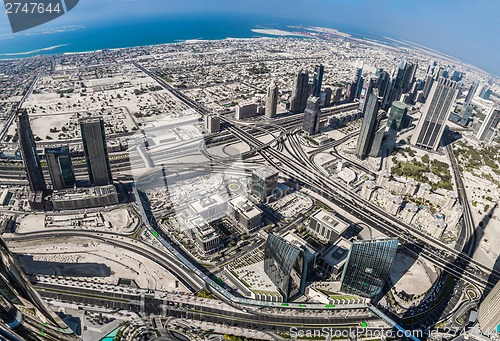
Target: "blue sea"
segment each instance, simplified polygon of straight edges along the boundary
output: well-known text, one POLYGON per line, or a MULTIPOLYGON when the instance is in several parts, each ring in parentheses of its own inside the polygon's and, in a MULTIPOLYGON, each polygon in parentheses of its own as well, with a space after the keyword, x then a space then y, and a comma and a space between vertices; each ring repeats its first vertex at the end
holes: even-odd
POLYGON ((293 31, 289 26, 320 26, 333 28, 351 34, 355 37, 368 37, 381 40, 376 34, 360 32, 353 27, 341 27, 330 22, 313 22, 297 18, 230 15, 173 15, 164 17, 132 19, 124 21, 104 22, 97 23, 93 22, 61 27, 53 24, 48 28, 41 26, 30 31, 16 34, 10 39, 0 39, 0 59, 26 57, 41 54, 57 54, 71 52, 84 52, 105 49, 119 48, 177 42, 191 39, 214 40, 229 38, 242 38, 261 37, 267 35, 251 32, 257 28, 272 28, 293 31))

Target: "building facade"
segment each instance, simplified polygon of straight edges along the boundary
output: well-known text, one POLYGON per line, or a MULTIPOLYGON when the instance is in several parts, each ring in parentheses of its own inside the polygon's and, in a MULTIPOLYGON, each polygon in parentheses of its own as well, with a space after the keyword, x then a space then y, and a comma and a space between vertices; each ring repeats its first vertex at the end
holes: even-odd
POLYGON ((278 172, 273 169, 265 167, 261 167, 254 170, 252 174, 251 193, 261 202, 267 202, 268 198, 273 194, 277 187, 278 172))
POLYGON ((334 242, 340 238, 346 232, 350 225, 337 217, 336 217, 334 213, 323 210, 319 210, 312 215, 309 223, 308 227, 313 233, 330 242, 334 242))
POLYGON ((46 148, 44 149, 47 164, 52 184, 52 188, 55 190, 59 190, 73 187, 76 183, 76 181, 73 169, 69 147, 67 146, 63 146, 56 148, 46 148))
POLYGON ((297 294, 304 294, 305 291, 308 268, 305 251, 301 248, 291 244, 275 234, 269 233, 266 243, 264 257, 264 268, 265 272, 283 296, 283 300, 286 302, 297 294))
POLYGON ((491 108, 489 112, 481 125, 479 130, 476 136, 480 141, 491 141, 496 137, 497 133, 500 123, 500 106, 495 108, 491 108))
POLYGON ((324 73, 324 67, 321 63, 320 65, 316 65, 314 70, 312 88, 312 95, 315 97, 320 97, 323 79, 324 73))
POLYGON ((29 120, 29 116, 26 109, 19 109, 17 112, 17 129, 22 157, 23 163, 25 168, 31 191, 34 192, 40 192, 45 193, 47 189, 39 157, 37 151, 37 149, 34 137, 29 120))
POLYGON ((358 158, 363 159, 367 157, 371 149, 372 144, 377 123, 377 115, 379 110, 380 104, 377 94, 377 92, 375 89, 374 93, 370 93, 368 97, 367 104, 364 113, 363 121, 357 143, 356 150, 356 154, 358 158))
POLYGON ((277 113, 278 97, 278 88, 275 81, 273 80, 267 89, 266 105, 265 112, 265 116, 269 118, 273 118, 275 117, 277 113))
POLYGON ((119 199, 118 194, 114 185, 108 185, 106 186, 97 186, 89 188, 67 189, 68 190, 55 191, 52 196, 52 202, 54 210, 69 210, 109 206, 119 204, 119 199))
POLYGON ((91 118, 80 119, 80 123, 82 139, 90 182, 95 186, 105 186, 113 183, 107 148, 104 121, 102 117, 91 117, 91 118))
POLYGON ((419 121, 416 129, 411 138, 411 144, 424 149, 437 150, 443 134, 447 120, 453 108, 453 106, 458 94, 458 84, 448 79, 441 77, 433 85, 428 98, 422 110, 422 116, 419 121))
POLYGON ((392 103, 392 105, 389 111, 387 126, 391 129, 398 131, 400 131, 403 125, 407 111, 408 106, 405 103, 398 101, 392 103))
POLYGON ((294 82, 292 90, 292 94, 290 102, 290 111, 294 113, 300 113, 304 112, 307 103, 307 99, 309 95, 309 75, 307 71, 302 69, 297 72, 294 82))
POLYGON ((397 239, 382 239, 380 240, 370 240, 358 242, 354 242, 349 252, 348 259, 343 271, 341 279, 341 291, 346 293, 358 295, 364 297, 372 298, 380 294, 391 270, 396 254, 398 247, 398 243, 397 239))
POLYGON ((493 333, 500 333, 500 282, 498 282, 488 295, 484 299, 481 303, 478 312, 478 319, 481 330, 484 334, 489 335, 493 333))
POLYGON ((320 98, 311 96, 307 101, 307 106, 304 112, 303 122, 303 126, 302 128, 304 132, 310 136, 315 135, 319 132, 319 127, 321 112, 320 107, 320 98))

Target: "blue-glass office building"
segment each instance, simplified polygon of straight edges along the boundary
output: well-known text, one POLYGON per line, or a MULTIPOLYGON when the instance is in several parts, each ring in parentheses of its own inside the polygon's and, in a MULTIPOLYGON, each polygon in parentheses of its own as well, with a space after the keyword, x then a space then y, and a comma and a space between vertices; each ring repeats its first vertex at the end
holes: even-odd
POLYGON ((376 296, 381 292, 390 272, 395 259, 398 246, 398 239, 382 239, 380 240, 370 240, 353 243, 348 255, 348 259, 344 267, 341 280, 341 291, 346 293, 358 295, 364 297, 372 298, 376 296))

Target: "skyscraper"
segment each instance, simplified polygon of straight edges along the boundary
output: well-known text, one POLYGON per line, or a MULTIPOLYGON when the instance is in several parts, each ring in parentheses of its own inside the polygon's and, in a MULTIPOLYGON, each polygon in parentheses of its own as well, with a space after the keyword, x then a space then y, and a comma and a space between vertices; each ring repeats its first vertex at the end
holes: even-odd
POLYGON ((376 87, 377 79, 372 77, 372 78, 364 80, 361 92, 359 98, 359 110, 363 112, 364 112, 367 102, 368 95, 371 93, 373 88, 376 87))
POLYGON ((70 188, 74 186, 76 181, 71 160, 70 151, 68 146, 63 146, 56 148, 45 148, 45 154, 53 189, 58 190, 66 188, 70 188))
POLYGON ((364 159, 369 154, 373 140, 376 127, 377 120, 377 116, 379 109, 380 105, 376 88, 374 91, 368 95, 367 103, 365 108, 363 120, 360 132, 357 143, 356 150, 356 154, 360 159, 364 159))
POLYGON ((35 140, 31 128, 28 115, 26 109, 19 109, 17 112, 17 129, 22 157, 30 187, 32 192, 46 192, 46 186, 39 157, 37 151, 35 140))
POLYGON ((465 99, 465 104, 470 104, 471 101, 474 96, 475 93, 479 85, 479 82, 475 81, 474 81, 469 89, 465 99))
POLYGON ((500 302, 500 283, 499 281, 491 291, 481 303, 479 307, 478 314, 478 321, 482 332, 487 335, 491 335, 493 333, 500 333, 500 308, 499 310, 500 302))
POLYGON ((362 89, 363 81, 362 73, 364 64, 361 60, 356 62, 355 74, 353 83, 354 93, 350 95, 353 96, 352 100, 355 98, 359 98, 362 89))
POLYGON ((312 95, 315 97, 320 97, 321 90, 324 72, 324 66, 320 64, 315 66, 313 77, 312 91, 312 95))
POLYGON ((402 78, 401 89, 402 93, 407 93, 411 91, 415 79, 415 75, 419 64, 408 62, 405 65, 403 79, 402 78))
POLYGON ((311 96, 307 101, 307 106, 304 112, 303 122, 303 126, 302 128, 304 132, 309 135, 316 135, 319 131, 319 125, 321 112, 319 107, 320 103, 320 98, 311 96))
POLYGON ((1 259, 0 266, 0 320, 2 325, 6 324, 10 327, 7 331, 14 329, 16 334, 23 338, 9 338, 9 340, 39 340, 43 339, 54 340, 77 340, 76 336, 71 332, 65 324, 50 308, 33 287, 21 269, 15 261, 12 254, 2 238, 0 238, 0 255, 1 259))
POLYGON ((432 86, 434 83, 434 77, 431 75, 427 75, 424 83, 423 94, 424 98, 427 99, 431 90, 432 86))
POLYGON ((278 88, 275 81, 273 80, 270 84, 267 89, 267 94, 266 103, 265 116, 269 118, 273 118, 275 117, 277 112, 278 96, 278 88))
POLYGON ((341 291, 348 293, 370 298, 376 297, 381 292, 390 272, 397 253, 398 243, 397 239, 381 239, 379 240, 370 240, 358 242, 354 242, 349 252, 348 258, 343 271, 341 279, 341 291))
POLYGON ((265 272, 278 289, 283 296, 285 302, 297 294, 303 294, 305 290, 308 268, 308 263, 306 259, 306 253, 302 248, 289 243, 282 238, 272 233, 269 233, 266 243, 264 255, 264 268, 265 272))
POLYGON ((437 150, 443 133, 445 128, 445 124, 450 114, 458 94, 458 88, 457 83, 448 79, 441 77, 434 84, 430 92, 429 97, 422 109, 422 115, 418 123, 416 130, 412 136, 411 143, 416 146, 427 149, 437 150))
POLYGON ((309 94, 309 76, 307 71, 302 69, 298 71, 293 85, 290 106, 290 111, 294 113, 301 113, 305 111, 308 96, 309 94))
POLYGON ((407 111, 408 106, 404 103, 399 101, 395 101, 392 105, 389 111, 387 126, 391 129, 399 131, 401 129, 403 121, 407 111))
POLYGON ((111 184, 113 183, 111 169, 108 156, 105 132, 104 121, 102 117, 91 117, 91 118, 80 119, 80 123, 82 139, 90 181, 95 186, 103 186, 111 184))
POLYGON ((500 107, 491 108, 489 112, 485 118, 476 136, 480 141, 489 141, 493 140, 497 133, 497 129, 499 128, 500 118, 500 107))

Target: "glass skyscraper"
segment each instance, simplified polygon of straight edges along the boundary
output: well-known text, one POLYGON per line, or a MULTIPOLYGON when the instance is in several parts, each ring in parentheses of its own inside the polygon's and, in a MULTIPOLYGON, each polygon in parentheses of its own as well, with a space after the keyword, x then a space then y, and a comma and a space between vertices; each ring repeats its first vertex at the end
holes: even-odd
POLYGON ((313 76, 312 93, 313 97, 320 97, 322 84, 324 72, 324 66, 322 65, 316 65, 313 76))
POLYGON ((372 146, 373 141, 377 126, 377 117, 380 106, 380 102, 378 97, 378 93, 377 89, 373 89, 373 93, 369 93, 364 113, 363 120, 359 136, 357 142, 356 150, 356 154, 358 158, 363 159, 368 156, 372 146))
POLYGON ((81 131, 86 160, 90 181, 95 186, 105 186, 113 183, 107 148, 105 132, 104 121, 102 117, 92 117, 80 120, 81 131))
POLYGON ((291 244, 275 234, 269 233, 265 247, 264 266, 265 272, 278 289, 283 296, 285 302, 297 294, 304 294, 308 269, 308 264, 305 251, 301 248, 291 244))
POLYGON ((297 72, 294 82, 292 90, 292 94, 290 104, 290 111, 294 113, 301 113, 305 110, 308 96, 309 92, 309 75, 307 70, 302 70, 302 69, 297 72))
POLYGON ((398 239, 383 239, 379 240, 370 240, 353 243, 351 248, 341 278, 341 291, 346 293, 358 295, 364 297, 372 298, 376 296, 381 292, 389 274, 396 256, 398 245, 398 239))
POLYGON ((311 96, 307 101, 307 106, 304 112, 303 123, 303 130, 306 134, 310 135, 316 135, 319 131, 319 127, 321 112, 319 107, 320 103, 320 98, 311 96))
POLYGON ((68 146, 63 146, 56 148, 45 148, 45 154, 53 189, 58 190, 66 188, 70 188, 74 186, 76 181, 71 160, 70 152, 68 146))
POLYGON ((17 112, 17 129, 22 157, 30 187, 32 192, 46 192, 46 186, 39 157, 37 153, 37 149, 36 144, 29 120, 29 116, 26 109, 19 109, 17 112))

